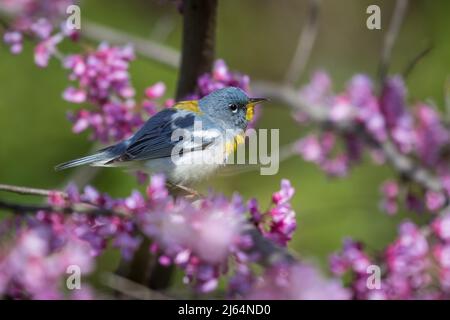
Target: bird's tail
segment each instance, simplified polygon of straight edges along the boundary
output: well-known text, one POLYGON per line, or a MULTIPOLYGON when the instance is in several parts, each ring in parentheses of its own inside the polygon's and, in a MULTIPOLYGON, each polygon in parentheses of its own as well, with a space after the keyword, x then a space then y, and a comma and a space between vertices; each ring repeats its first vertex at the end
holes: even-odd
POLYGON ((56 171, 60 171, 66 169, 83 165, 100 166, 104 165, 121 154, 117 152, 122 148, 117 148, 121 145, 116 145, 98 151, 97 153, 87 156, 59 164, 55 168, 56 171))

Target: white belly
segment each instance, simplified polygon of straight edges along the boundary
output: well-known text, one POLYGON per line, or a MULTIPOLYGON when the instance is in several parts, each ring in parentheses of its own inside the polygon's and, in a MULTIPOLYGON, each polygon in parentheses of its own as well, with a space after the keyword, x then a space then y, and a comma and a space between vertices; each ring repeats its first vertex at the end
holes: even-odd
POLYGON ((223 148, 219 148, 213 146, 201 151, 195 151, 186 153, 176 159, 172 159, 171 157, 155 159, 152 159, 145 162, 143 170, 155 173, 164 173, 167 179, 171 182, 177 184, 186 185, 205 179, 226 163, 226 155, 223 151, 223 148))

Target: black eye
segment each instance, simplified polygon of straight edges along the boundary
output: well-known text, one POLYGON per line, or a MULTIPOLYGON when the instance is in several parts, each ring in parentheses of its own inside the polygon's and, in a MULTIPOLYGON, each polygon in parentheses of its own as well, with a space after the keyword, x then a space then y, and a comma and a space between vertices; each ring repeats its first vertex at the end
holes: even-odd
POLYGON ((229 107, 232 112, 235 113, 238 111, 238 106, 235 104, 230 104, 229 107))

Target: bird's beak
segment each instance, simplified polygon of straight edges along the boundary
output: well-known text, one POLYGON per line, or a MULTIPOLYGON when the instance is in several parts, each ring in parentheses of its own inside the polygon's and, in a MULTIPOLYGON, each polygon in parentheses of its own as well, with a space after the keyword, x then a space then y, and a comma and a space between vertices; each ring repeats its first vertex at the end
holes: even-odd
POLYGON ((254 108, 256 104, 267 101, 269 100, 265 98, 249 98, 249 103, 247 104, 246 119, 247 121, 251 121, 254 115, 254 108))
POLYGON ((269 99, 265 98, 249 98, 249 105, 254 105, 262 102, 269 101, 269 99))

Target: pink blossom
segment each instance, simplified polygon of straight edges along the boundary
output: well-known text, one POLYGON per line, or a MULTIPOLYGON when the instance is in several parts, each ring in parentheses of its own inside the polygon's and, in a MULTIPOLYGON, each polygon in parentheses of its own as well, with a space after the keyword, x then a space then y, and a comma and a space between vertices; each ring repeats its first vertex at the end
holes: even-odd
POLYGON ((272 299, 295 300, 345 300, 351 297, 349 290, 343 288, 339 280, 331 279, 333 280, 325 279, 313 266, 302 264, 295 264, 297 265, 287 266, 281 265, 268 269, 261 278, 257 280, 245 298, 250 299, 272 299))
POLYGON ((445 268, 450 269, 450 245, 448 244, 445 245, 439 244, 435 246, 434 245, 433 251, 434 255, 442 268, 445 268))
POLYGON ((328 103, 331 96, 331 80, 328 75, 328 74, 323 71, 319 71, 314 73, 311 80, 309 84, 302 88, 300 92, 300 97, 312 105, 328 103))
POLYGON ((252 220, 253 223, 257 226, 264 236, 270 239, 281 246, 286 246, 289 241, 291 240, 297 225, 294 211, 291 207, 290 203, 295 191, 288 180, 284 179, 281 183, 281 190, 272 194, 272 200, 273 206, 267 211, 263 213, 259 210, 258 205, 255 199, 251 200, 248 205, 252 220))
POLYGON ((439 116, 435 110, 429 106, 422 104, 417 107, 418 126, 416 130, 417 151, 422 161, 428 166, 436 165, 440 157, 441 148, 450 142, 450 133, 443 125, 440 120, 439 116))
POLYGON ((5 44, 9 45, 11 53, 15 54, 19 54, 22 50, 23 46, 22 41, 23 41, 22 37, 23 38, 21 33, 16 31, 11 31, 9 32, 5 32, 3 38, 5 44))
POLYGON ((161 97, 164 95, 166 88, 165 84, 161 82, 157 82, 157 83, 147 88, 145 91, 146 96, 150 99, 156 99, 161 97))
POLYGON ((442 208, 446 202, 446 198, 444 194, 440 192, 434 192, 436 191, 427 191, 425 197, 426 205, 429 210, 433 212, 438 210, 442 208))
POLYGON ((86 101, 86 92, 82 90, 77 89, 73 87, 69 87, 64 91, 63 96, 63 97, 66 101, 74 103, 82 103, 86 101))
POLYGON ((58 34, 54 36, 53 36, 42 41, 35 47, 34 51, 34 55, 35 63, 40 67, 47 67, 48 63, 49 63, 50 57, 56 53, 56 45, 63 40, 62 36, 58 34))
POLYGON ((45 39, 49 38, 53 29, 52 25, 47 19, 43 18, 39 18, 38 20, 31 25, 30 30, 37 36, 41 39, 45 39))
POLYGON ((296 149, 299 153, 306 160, 304 161, 308 161, 316 163, 320 163, 322 161, 323 157, 321 146, 316 136, 311 135, 300 140, 296 143, 296 149))
POLYGON ((444 241, 450 241, 450 212, 447 211, 439 217, 434 220, 432 224, 432 228, 435 233, 438 237, 444 241))

